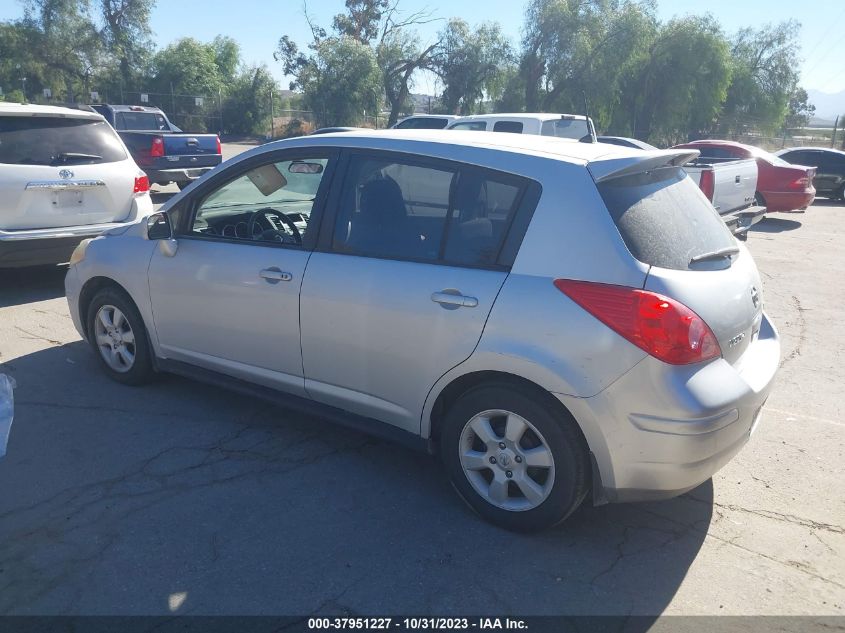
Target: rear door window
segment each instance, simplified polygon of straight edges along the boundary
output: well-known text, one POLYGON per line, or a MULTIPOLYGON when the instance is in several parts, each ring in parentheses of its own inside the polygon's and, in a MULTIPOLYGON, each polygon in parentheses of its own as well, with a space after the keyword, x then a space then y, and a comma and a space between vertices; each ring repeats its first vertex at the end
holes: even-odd
MULTIPOLYGON (((332 241, 332 250, 353 255, 477 267, 502 267, 499 258, 515 216, 529 214, 534 210, 523 205, 529 182, 522 178, 489 170, 469 167, 446 161, 420 160, 397 158, 355 157, 351 162, 342 193, 332 241)), ((536 196, 529 201, 536 204, 536 196)), ((524 226, 519 228, 524 236, 524 226)))
POLYGON ((627 247, 634 257, 645 264, 677 270, 690 270, 693 257, 736 246, 735 240, 721 218, 694 182, 680 168, 667 167, 598 183, 598 189, 627 247))
POLYGON ((52 166, 74 164, 98 164, 126 160, 126 153, 120 140, 109 124, 102 120, 50 117, 32 117, 0 116, 0 163, 22 165, 45 165, 52 166))

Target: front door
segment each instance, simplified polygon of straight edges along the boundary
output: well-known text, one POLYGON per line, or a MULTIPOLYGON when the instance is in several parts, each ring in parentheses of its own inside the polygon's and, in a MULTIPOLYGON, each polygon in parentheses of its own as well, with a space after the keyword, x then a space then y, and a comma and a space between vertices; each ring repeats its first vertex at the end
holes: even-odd
POLYGON ((489 312, 509 271, 499 255, 511 218, 519 206, 527 183, 522 179, 459 165, 450 162, 374 152, 351 155, 342 191, 330 204, 334 217, 332 232, 309 261, 301 296, 303 362, 307 392, 313 399, 419 433, 421 411, 429 390, 443 374, 469 357, 480 339, 489 312))
POLYGON ((156 248, 149 270, 150 290, 156 331, 163 357, 196 365, 304 396, 299 323, 299 291, 316 232, 317 212, 333 161, 326 152, 296 153, 284 152, 230 167, 196 191, 183 209, 176 253, 169 257, 156 248))

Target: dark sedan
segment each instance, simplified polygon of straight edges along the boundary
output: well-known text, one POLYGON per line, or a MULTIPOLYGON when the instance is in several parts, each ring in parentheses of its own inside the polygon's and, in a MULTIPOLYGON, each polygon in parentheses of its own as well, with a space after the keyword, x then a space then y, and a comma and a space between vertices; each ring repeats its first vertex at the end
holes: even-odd
POLYGON ((818 195, 836 199, 845 200, 845 152, 828 148, 799 147, 781 150, 775 154, 785 161, 793 164, 816 167, 816 173, 813 183, 818 195))

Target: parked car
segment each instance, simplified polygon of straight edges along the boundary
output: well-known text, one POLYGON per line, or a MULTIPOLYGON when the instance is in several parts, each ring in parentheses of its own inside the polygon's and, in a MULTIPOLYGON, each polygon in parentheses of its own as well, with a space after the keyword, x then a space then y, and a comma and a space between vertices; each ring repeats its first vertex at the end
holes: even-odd
POLYGON ((314 130, 311 134, 314 135, 325 134, 358 130, 363 128, 353 127, 326 127, 314 130))
POLYGON ((222 162, 222 149, 219 137, 215 134, 195 134, 185 133, 169 121, 165 113, 160 108, 132 105, 113 105, 97 104, 90 107, 102 114, 116 130, 137 162, 144 170, 152 184, 166 185, 174 182, 182 189, 222 162))
POLYGON ((123 227, 153 212, 148 179, 136 164, 118 136, 98 113, 61 107, 0 103, 0 268, 66 263, 80 241, 111 229, 123 227))
POLYGON ((391 127, 395 129, 444 129, 451 123, 462 117, 451 115, 435 115, 427 114, 425 115, 413 115, 403 118, 391 127))
POLYGON ((780 360, 778 332, 763 311, 762 284, 750 252, 734 238, 682 166, 695 153, 687 151, 646 152, 598 144, 564 143, 543 137, 396 130, 302 137, 271 143, 242 154, 131 230, 82 243, 65 280, 72 320, 109 376, 125 384, 142 384, 157 370, 188 375, 439 452, 457 490, 481 516, 515 531, 545 528, 566 518, 587 496, 594 503, 673 497, 699 485, 730 460, 754 432, 780 360), (293 228, 290 212, 311 216, 305 232, 293 228))
POLYGON ((678 149, 696 149, 700 151, 700 160, 715 164, 746 159, 755 159, 758 168, 757 187, 755 194, 755 204, 766 207, 766 212, 776 212, 804 210, 814 201, 816 191, 812 184, 816 169, 794 166, 773 154, 756 147, 731 141, 713 140, 700 140, 675 146, 678 149))
POLYGON ((813 181, 817 194, 840 200, 845 200, 845 152, 833 149, 808 147, 800 147, 781 150, 775 155, 790 164, 815 167, 816 171, 813 181))
POLYGON ((654 146, 634 138, 611 136, 605 136, 597 136, 597 142, 610 144, 644 150, 654 150, 659 149, 654 146))
POLYGON ((508 132, 510 133, 540 135, 577 140, 583 142, 596 142, 596 135, 592 120, 588 117, 581 115, 545 113, 499 113, 501 114, 478 115, 463 117, 449 125, 448 129, 455 130, 508 132))
POLYGON ((734 235, 744 241, 747 237, 747 230, 764 218, 766 207, 756 204, 755 194, 757 187, 758 168, 755 159, 734 160, 726 162, 714 162, 698 156, 683 166, 686 171, 698 185, 734 235))

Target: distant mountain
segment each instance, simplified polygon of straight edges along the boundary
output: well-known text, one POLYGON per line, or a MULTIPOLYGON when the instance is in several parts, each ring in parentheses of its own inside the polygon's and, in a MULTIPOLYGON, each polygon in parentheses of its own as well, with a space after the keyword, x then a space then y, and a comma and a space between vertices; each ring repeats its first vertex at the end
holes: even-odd
POLYGON ((832 122, 837 116, 845 114, 845 90, 832 94, 812 89, 808 89, 808 102, 816 106, 815 116, 820 119, 828 119, 832 122))

